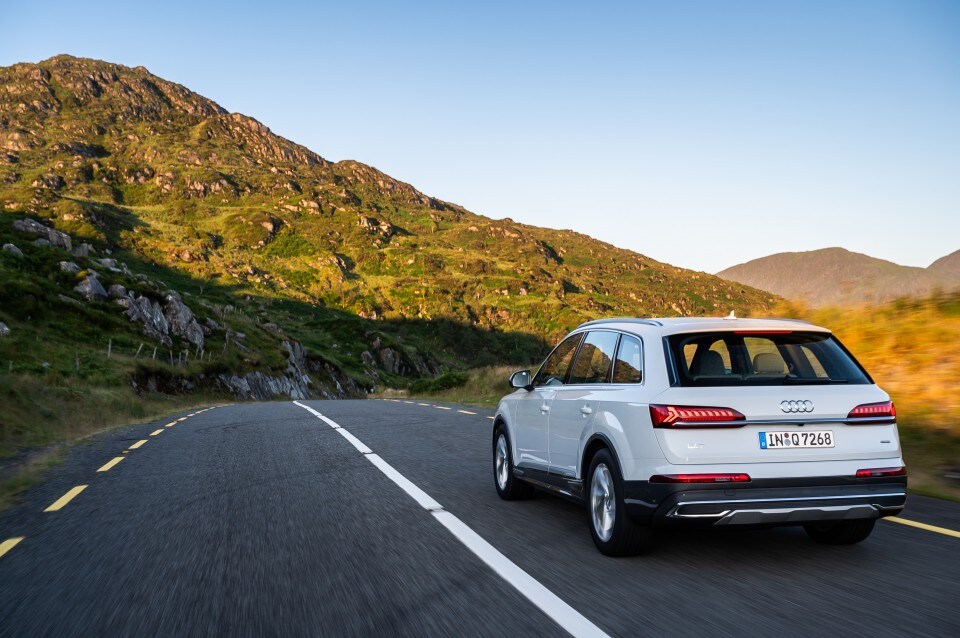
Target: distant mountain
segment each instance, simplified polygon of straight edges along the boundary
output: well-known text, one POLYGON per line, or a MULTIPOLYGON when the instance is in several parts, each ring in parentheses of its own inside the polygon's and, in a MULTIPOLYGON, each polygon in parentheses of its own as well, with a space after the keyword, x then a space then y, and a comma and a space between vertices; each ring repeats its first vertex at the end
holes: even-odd
POLYGON ((892 262, 835 247, 811 251, 779 253, 734 266, 718 273, 722 278, 771 292, 789 299, 802 300, 814 306, 880 303, 901 297, 911 297, 925 295, 938 288, 947 290, 960 287, 960 250, 935 261, 927 268, 903 266, 892 262))
POLYGON ((960 249, 937 260, 930 265, 927 269, 930 273, 936 274, 937 276, 953 280, 960 281, 960 249))

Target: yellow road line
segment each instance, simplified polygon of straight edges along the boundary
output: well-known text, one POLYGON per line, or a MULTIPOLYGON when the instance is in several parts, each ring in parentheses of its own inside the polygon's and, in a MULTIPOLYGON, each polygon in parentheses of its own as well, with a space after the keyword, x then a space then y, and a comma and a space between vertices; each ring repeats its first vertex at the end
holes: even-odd
POLYGON ((957 538, 960 538, 960 532, 946 528, 931 525, 903 518, 893 516, 884 518, 886 520, 921 529, 957 538))
POLYGON ((178 419, 177 418, 176 422, 181 422, 187 420, 188 417, 182 417, 178 419))
POLYGON ((174 426, 175 424, 176 426, 177 421, 176 421, 168 423, 163 427, 165 427, 169 428, 174 426))
POLYGON ((151 433, 150 436, 156 436, 163 432, 165 430, 161 429, 158 429, 151 433))
POLYGON ((472 415, 476 415, 477 413, 465 410, 457 410, 457 412, 464 414, 472 415))
POLYGON ((428 407, 430 407, 430 404, 424 403, 419 403, 418 401, 418 405, 428 407))
POLYGON ((494 417, 490 416, 485 417, 490 420, 494 420, 494 417))
POLYGON ((144 440, 140 440, 135 443, 131 445, 129 449, 137 449, 146 443, 147 441, 145 438, 144 440))
POLYGON ((24 537, 14 537, 3 541, 0 545, 0 558, 24 539, 24 537))
POLYGON ((85 489, 89 486, 86 485, 80 485, 73 488, 43 511, 46 512, 52 512, 60 510, 85 489))
POLYGON ((124 460, 124 457, 116 457, 111 460, 98 469, 97 472, 105 472, 109 470, 123 460, 124 460))
POLYGON ((450 410, 453 408, 442 406, 435 405, 431 407, 443 410, 450 410))

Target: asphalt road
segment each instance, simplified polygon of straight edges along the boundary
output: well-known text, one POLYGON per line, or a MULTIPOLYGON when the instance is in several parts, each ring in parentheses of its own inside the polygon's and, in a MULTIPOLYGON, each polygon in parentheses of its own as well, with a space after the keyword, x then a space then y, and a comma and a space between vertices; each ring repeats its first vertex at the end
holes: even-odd
MULTIPOLYGON (((582 508, 545 494, 523 502, 501 502, 493 488, 490 455, 491 411, 460 406, 378 401, 308 401, 304 403, 353 435, 353 440, 293 402, 232 405, 108 433, 74 448, 49 480, 28 490, 22 503, 0 517, 0 636, 142 635, 271 635, 563 636, 563 608, 598 630, 617 636, 810 635, 853 636, 960 636, 960 538, 888 521, 882 521, 868 541, 850 548, 815 545, 799 530, 672 532, 650 556, 610 559, 594 550, 582 508), (360 450, 364 445, 439 504, 425 508, 360 450), (482 539, 463 543, 447 525, 457 518, 482 539), (55 511, 43 511, 82 484, 88 486, 55 511), (509 573, 518 567, 531 577, 516 589, 509 573), (492 545, 478 556, 467 545, 492 545), (115 458, 124 459, 104 471, 96 471, 115 458)), ((912 496, 902 518, 960 531, 960 505, 912 496)))

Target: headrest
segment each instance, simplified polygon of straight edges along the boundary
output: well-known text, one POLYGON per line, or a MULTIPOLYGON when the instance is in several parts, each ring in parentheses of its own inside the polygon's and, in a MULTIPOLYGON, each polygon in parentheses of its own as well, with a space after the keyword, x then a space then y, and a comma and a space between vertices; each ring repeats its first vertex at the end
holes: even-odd
POLYGON ((784 374, 784 363, 779 354, 767 352, 758 354, 754 357, 753 364, 754 374, 784 374))
POLYGON ((716 351, 710 350, 703 353, 699 362, 699 368, 695 376, 715 376, 724 375, 726 372, 722 355, 716 351))

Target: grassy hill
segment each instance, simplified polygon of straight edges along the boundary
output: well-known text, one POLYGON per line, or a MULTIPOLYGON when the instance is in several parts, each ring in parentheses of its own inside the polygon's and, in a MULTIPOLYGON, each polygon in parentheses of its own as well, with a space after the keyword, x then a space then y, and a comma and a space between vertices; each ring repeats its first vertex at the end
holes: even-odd
POLYGON ((799 300, 813 306, 843 306, 865 304, 880 304, 904 297, 918 297, 928 295, 938 289, 950 290, 960 287, 960 250, 936 261, 927 268, 908 267, 839 248, 827 248, 805 252, 779 253, 734 266, 718 273, 720 277, 774 293, 789 299, 799 300))
POLYGON ((10 416, 4 415, 0 454, 61 438, 112 418, 134 417, 146 402, 192 393, 197 396, 360 396, 374 387, 399 387, 455 369, 508 362, 526 363, 541 356, 546 343, 583 320, 609 315, 746 314, 770 308, 775 296, 709 275, 677 268, 567 230, 552 230, 483 217, 421 192, 357 161, 333 162, 271 132, 266 126, 140 68, 61 56, 39 63, 0 67, 0 241, 15 247, 0 253, 0 320, 10 331, 0 338, 0 389, 10 416))

